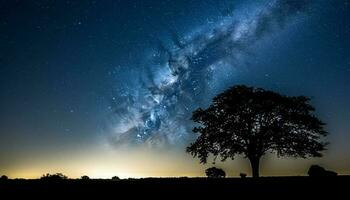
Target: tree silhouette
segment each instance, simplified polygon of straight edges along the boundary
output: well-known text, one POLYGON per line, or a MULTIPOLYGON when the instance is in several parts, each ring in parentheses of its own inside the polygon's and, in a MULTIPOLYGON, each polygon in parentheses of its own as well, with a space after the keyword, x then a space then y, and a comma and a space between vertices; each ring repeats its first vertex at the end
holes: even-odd
POLYGON ((205 172, 208 178, 224 178, 226 175, 225 171, 219 168, 213 167, 206 169, 206 171, 205 172))
POLYGON ((230 88, 214 98, 212 103, 208 108, 204 110, 200 108, 193 112, 192 120, 201 125, 194 128, 192 132, 199 133, 198 139, 187 148, 187 152, 191 153, 194 157, 198 157, 201 163, 207 163, 207 158, 211 153, 214 157, 214 163, 218 155, 223 161, 229 158, 233 159, 237 154, 241 154, 248 158, 251 164, 252 172, 253 177, 259 177, 259 163, 262 156, 268 152, 275 152, 278 156, 307 157, 322 157, 321 151, 325 150, 326 143, 319 140, 328 133, 323 129, 324 123, 313 115, 314 107, 309 104, 310 98, 302 96, 291 97, 282 95, 259 88, 248 87, 243 85, 239 85, 230 88))
POLYGON ((44 174, 41 178, 43 180, 50 180, 55 181, 68 179, 68 177, 61 173, 52 174, 46 173, 48 174, 44 174))
POLYGON ((8 180, 8 177, 6 175, 2 175, 0 178, 0 180, 8 180))
POLYGON ((85 175, 81 176, 81 179, 84 180, 89 180, 91 178, 89 176, 85 175))
POLYGON ((312 165, 312 167, 311 165, 308 171, 308 175, 311 177, 318 177, 333 176, 337 176, 337 173, 332 171, 327 170, 320 166, 316 165, 312 165))
POLYGON ((241 178, 246 178, 247 174, 243 173, 241 173, 239 174, 241 178))

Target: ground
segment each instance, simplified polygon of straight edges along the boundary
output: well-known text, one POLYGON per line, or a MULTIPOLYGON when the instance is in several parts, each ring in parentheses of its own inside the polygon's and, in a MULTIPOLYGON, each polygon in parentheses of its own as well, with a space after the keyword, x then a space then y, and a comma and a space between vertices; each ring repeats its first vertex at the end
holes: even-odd
POLYGON ((101 197, 111 195, 117 197, 126 195, 130 197, 139 196, 159 198, 159 197, 180 198, 188 196, 199 196, 208 197, 213 196, 217 197, 222 196, 254 196, 276 198, 285 197, 322 196, 320 197, 330 196, 337 197, 345 194, 350 184, 350 176, 338 176, 334 177, 313 178, 307 177, 263 177, 258 179, 246 178, 226 178, 218 179, 196 178, 157 178, 137 179, 115 180, 98 180, 94 179, 86 180, 75 180, 71 179, 58 181, 28 180, 8 180, 0 181, 0 197, 6 195, 16 196, 55 197, 65 197, 69 196, 88 197, 96 196, 101 197))

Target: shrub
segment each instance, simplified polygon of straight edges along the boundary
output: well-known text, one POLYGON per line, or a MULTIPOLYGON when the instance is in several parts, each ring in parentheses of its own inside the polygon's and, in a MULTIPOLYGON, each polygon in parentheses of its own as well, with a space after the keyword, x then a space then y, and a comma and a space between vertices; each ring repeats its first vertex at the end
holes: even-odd
POLYGON ((316 177, 333 176, 337 176, 337 173, 332 171, 329 171, 320 166, 316 165, 312 165, 312 167, 311 165, 308 171, 308 175, 311 177, 316 177))
POLYGON ((89 176, 85 175, 80 177, 82 178, 80 179, 85 180, 89 180, 91 178, 89 176))
POLYGON ((224 178, 226 175, 225 171, 219 168, 213 167, 206 169, 206 171, 205 172, 208 178, 224 178))
POLYGON ((246 178, 247 174, 243 173, 241 173, 239 174, 241 178, 246 178))
POLYGON ((44 174, 41 178, 43 180, 63 180, 68 179, 68 177, 61 173, 52 174, 46 173, 48 174, 44 174))

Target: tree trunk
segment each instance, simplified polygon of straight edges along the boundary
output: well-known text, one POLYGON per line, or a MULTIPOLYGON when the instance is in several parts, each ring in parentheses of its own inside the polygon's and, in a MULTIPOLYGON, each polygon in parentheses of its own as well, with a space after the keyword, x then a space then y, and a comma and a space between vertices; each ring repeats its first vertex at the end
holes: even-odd
POLYGON ((260 157, 255 157, 253 158, 249 158, 251 166, 252 174, 253 178, 258 178, 259 176, 259 167, 260 157))

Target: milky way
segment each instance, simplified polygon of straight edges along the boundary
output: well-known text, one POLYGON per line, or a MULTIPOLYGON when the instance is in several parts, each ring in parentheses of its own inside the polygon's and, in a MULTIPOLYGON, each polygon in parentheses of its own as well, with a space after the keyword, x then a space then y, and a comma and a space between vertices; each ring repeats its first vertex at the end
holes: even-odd
POLYGON ((177 33, 169 34, 173 42, 163 42, 161 39, 151 52, 145 52, 146 57, 143 68, 136 72, 137 78, 130 80, 129 86, 115 96, 114 103, 112 107, 114 111, 109 124, 110 141, 115 145, 124 144, 135 144, 162 145, 183 143, 194 137, 191 133, 192 124, 190 120, 192 111, 200 106, 206 106, 212 97, 228 85, 219 84, 223 78, 232 79, 236 69, 248 54, 247 49, 272 33, 282 29, 307 10, 310 1, 298 1, 268 1, 250 5, 248 11, 235 10, 228 16, 221 17, 216 21, 198 27, 192 32, 180 37, 177 33))

